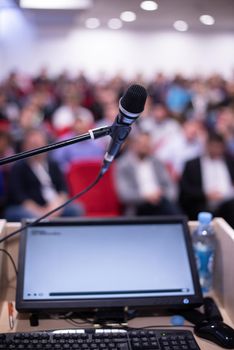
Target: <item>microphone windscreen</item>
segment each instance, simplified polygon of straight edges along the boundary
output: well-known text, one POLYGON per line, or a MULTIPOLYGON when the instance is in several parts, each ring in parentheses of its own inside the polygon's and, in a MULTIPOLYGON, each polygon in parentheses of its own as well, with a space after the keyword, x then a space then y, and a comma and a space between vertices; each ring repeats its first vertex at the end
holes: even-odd
POLYGON ((144 106, 146 101, 147 95, 146 89, 143 86, 135 84, 129 87, 121 99, 121 106, 127 111, 131 113, 140 113, 144 110, 144 106))

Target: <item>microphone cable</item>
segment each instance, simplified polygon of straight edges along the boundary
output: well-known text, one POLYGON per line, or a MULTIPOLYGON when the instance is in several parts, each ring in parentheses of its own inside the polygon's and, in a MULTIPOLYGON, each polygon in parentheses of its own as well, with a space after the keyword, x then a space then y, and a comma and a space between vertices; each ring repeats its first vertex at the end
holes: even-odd
POLYGON ((22 227, 16 230, 0 239, 0 244, 5 241, 19 233, 24 230, 35 225, 50 216, 50 215, 63 208, 75 200, 79 198, 93 188, 100 180, 103 177, 104 173, 101 168, 97 176, 91 184, 89 185, 83 190, 77 194, 72 197, 68 200, 59 206, 46 213, 46 214, 31 222, 22 226, 22 227))

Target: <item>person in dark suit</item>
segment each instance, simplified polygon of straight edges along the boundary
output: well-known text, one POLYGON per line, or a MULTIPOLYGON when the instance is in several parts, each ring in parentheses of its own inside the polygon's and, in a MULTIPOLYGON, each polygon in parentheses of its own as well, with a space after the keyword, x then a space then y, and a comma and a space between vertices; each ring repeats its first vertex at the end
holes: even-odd
MULTIPOLYGON (((65 180, 57 164, 49 159, 46 153, 41 154, 15 163, 11 170, 9 175, 8 192, 8 206, 5 212, 5 216, 8 221, 19 221, 25 218, 37 218, 44 215, 48 212, 65 202, 68 198, 67 190, 65 180)), ((41 130, 31 129, 25 135, 23 145, 23 150, 25 151, 45 146, 47 141, 45 136, 41 130)), ((52 215, 53 217, 64 216, 78 216, 82 214, 82 208, 77 204, 71 204, 59 210, 52 215)))
POLYGON ((221 216, 234 228, 234 159, 226 155, 225 150, 225 141, 221 135, 214 133, 208 136, 208 138, 204 155, 198 158, 188 161, 185 166, 180 182, 180 202, 181 206, 190 219, 196 219, 199 212, 202 211, 211 211, 216 216, 221 216))

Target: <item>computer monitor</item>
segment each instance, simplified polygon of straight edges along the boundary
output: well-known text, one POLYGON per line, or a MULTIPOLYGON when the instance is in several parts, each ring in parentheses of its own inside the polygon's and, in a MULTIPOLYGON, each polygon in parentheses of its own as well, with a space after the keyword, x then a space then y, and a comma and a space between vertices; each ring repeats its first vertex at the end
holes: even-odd
POLYGON ((179 308, 194 307, 202 304, 202 297, 187 223, 184 217, 178 217, 162 218, 145 218, 83 219, 73 221, 43 222, 27 228, 21 235, 19 254, 19 269, 18 273, 16 307, 18 311, 24 312, 55 311, 78 311, 83 309, 100 308, 138 307, 179 308))

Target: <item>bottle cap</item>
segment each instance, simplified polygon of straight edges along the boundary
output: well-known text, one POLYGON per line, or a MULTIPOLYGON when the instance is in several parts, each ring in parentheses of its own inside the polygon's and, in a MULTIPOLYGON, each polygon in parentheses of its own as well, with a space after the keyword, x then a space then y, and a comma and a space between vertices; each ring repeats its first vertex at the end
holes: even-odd
POLYGON ((202 224, 206 224, 206 225, 210 224, 211 221, 213 216, 212 215, 210 212, 200 212, 198 215, 198 221, 202 224))

